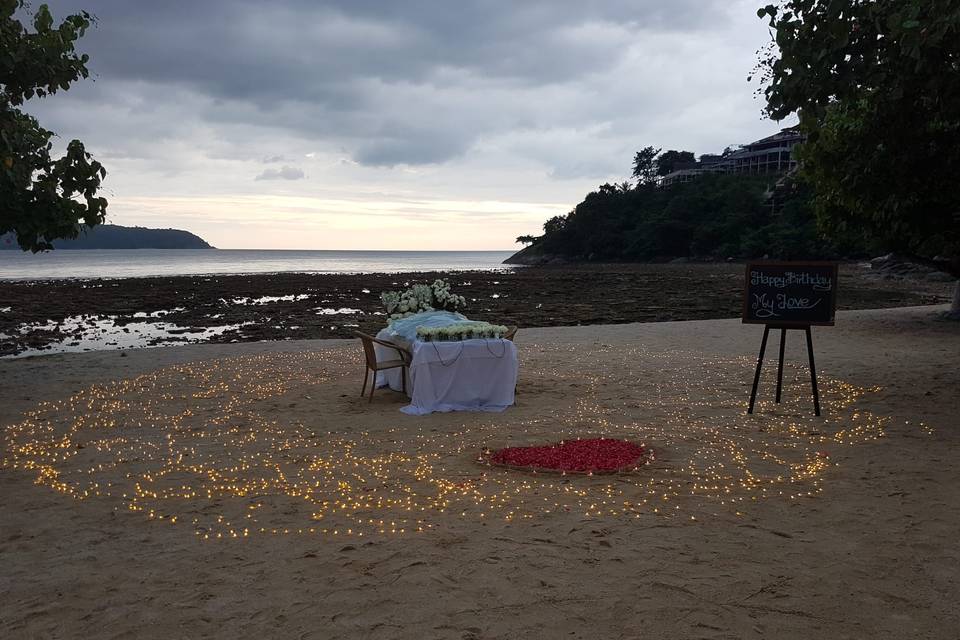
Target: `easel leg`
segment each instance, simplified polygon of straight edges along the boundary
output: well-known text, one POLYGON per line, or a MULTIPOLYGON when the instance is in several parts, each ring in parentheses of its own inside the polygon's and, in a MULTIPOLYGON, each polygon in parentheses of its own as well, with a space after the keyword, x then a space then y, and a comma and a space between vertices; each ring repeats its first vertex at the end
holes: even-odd
POLYGON ((806 326, 806 337, 809 361, 812 387, 814 397, 815 409, 815 415, 820 416, 821 414, 815 366, 814 355, 812 344, 812 336, 810 326, 806 326))
POLYGON ((752 414, 754 407, 764 355, 770 327, 765 325, 755 374, 750 400, 748 411, 747 414, 752 414))
POLYGON ((781 328, 779 351, 779 358, 777 376, 776 399, 776 403, 780 403, 781 399, 782 379, 785 343, 785 339, 787 330, 785 328, 781 328))

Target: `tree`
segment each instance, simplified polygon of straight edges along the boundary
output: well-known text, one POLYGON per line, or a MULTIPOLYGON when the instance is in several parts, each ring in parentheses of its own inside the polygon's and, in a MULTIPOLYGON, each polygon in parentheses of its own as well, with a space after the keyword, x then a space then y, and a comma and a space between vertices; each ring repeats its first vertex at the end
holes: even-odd
POLYGON ((21 248, 35 252, 52 248, 51 241, 57 238, 76 238, 82 225, 91 226, 104 222, 107 200, 96 195, 107 171, 87 153, 79 140, 73 140, 66 146, 66 155, 58 159, 51 157, 53 133, 41 127, 38 121, 18 108, 27 100, 46 97, 69 88, 72 83, 89 75, 87 67, 88 56, 75 53, 74 44, 95 20, 86 11, 66 17, 60 25, 54 27, 52 15, 46 5, 41 5, 33 16, 33 31, 29 31, 13 14, 25 6, 24 0, 0 0, 0 235, 13 231, 21 248))
POLYGON ((662 151, 649 145, 635 154, 634 159, 632 176, 638 179, 637 188, 656 184, 657 175, 656 170, 656 156, 662 151))
MULTIPOLYGON (((955 188, 960 162, 960 0, 885 0, 881 3, 858 0, 789 0, 760 9, 757 15, 768 20, 775 41, 762 53, 758 66, 769 116, 778 120, 797 112, 807 141, 799 150, 803 176, 814 189, 814 202, 820 229, 832 234, 859 230, 884 245, 960 277, 960 190, 955 188)), ((952 311, 960 316, 960 285, 959 281, 952 311)))
POLYGON ((687 151, 668 150, 664 152, 656 159, 657 173, 658 176, 664 176, 682 167, 682 165, 695 164, 696 160, 694 153, 687 151))
POLYGON ((546 221, 543 226, 545 233, 548 234, 561 232, 565 229, 566 223, 566 217, 562 216, 554 216, 546 221))
POLYGON ((604 183, 598 187, 598 193, 605 195, 614 195, 618 193, 619 189, 618 185, 609 183, 604 183))
POLYGON ((516 242, 520 243, 525 245, 534 243, 538 240, 538 236, 528 235, 523 235, 516 238, 516 242))

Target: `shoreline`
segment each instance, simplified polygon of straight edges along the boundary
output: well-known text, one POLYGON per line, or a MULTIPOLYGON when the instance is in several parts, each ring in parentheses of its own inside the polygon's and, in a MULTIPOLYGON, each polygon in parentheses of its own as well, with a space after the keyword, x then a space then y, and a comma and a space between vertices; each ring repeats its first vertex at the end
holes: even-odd
MULTIPOLYGON (((743 266, 739 264, 697 263, 693 264, 624 264, 536 267, 490 271, 445 271, 351 274, 319 274, 279 273, 274 275, 190 276, 31 282, 0 281, 0 351, 0 356, 208 342, 218 343, 351 337, 354 329, 373 334, 386 323, 379 299, 380 292, 405 288, 407 283, 447 278, 454 291, 468 297, 468 318, 524 327, 594 325, 740 317, 742 297, 743 266)), ((888 308, 950 302, 952 284, 887 278, 857 264, 843 264, 838 294, 838 309, 888 308)))
POLYGON ((360 250, 258 250, 242 249, 216 250, 182 249, 103 249, 99 250, 58 250, 37 255, 6 251, 0 253, 0 281, 49 281, 79 279, 176 277, 181 276, 205 277, 220 275, 246 275, 292 273, 319 274, 395 272, 423 270, 480 269, 505 268, 501 261, 510 255, 509 251, 382 251, 360 250))
POLYGON ((113 277, 84 277, 80 276, 41 278, 28 277, 22 278, 0 278, 0 284, 8 283, 25 284, 48 284, 99 281, 147 280, 167 278, 201 278, 224 277, 274 277, 286 275, 297 276, 347 276, 416 274, 423 275, 435 273, 442 274, 481 272, 499 272, 527 268, 523 265, 509 265, 505 264, 499 267, 480 269, 450 270, 439 269, 433 270, 414 270, 340 271, 308 270, 300 271, 292 270, 270 271, 240 272, 218 272, 172 275, 144 275, 113 277))

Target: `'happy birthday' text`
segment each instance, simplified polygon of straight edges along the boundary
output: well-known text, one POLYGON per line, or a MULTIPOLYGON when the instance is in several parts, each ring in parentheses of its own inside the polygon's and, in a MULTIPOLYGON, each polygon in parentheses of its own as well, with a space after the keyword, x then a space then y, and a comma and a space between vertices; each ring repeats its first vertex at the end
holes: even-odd
POLYGON ((771 275, 758 271, 750 271, 751 285, 764 285, 779 288, 785 288, 792 285, 812 285, 814 290, 823 291, 830 291, 832 288, 832 277, 806 272, 794 272, 788 271, 781 275, 771 275))

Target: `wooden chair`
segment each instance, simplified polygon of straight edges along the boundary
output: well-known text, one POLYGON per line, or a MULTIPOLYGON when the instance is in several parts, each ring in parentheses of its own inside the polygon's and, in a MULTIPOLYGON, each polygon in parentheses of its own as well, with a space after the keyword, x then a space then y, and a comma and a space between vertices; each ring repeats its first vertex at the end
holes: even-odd
POLYGON ((370 372, 374 372, 371 383, 369 403, 372 402, 373 393, 376 387, 376 375, 378 371, 396 368, 401 368, 402 391, 406 394, 406 380, 408 368, 413 356, 409 351, 394 343, 376 338, 358 331, 353 331, 354 335, 362 341, 365 357, 365 375, 361 394, 361 398, 365 393, 370 372), (397 351, 400 358, 392 360, 378 362, 374 347, 374 343, 397 351))

